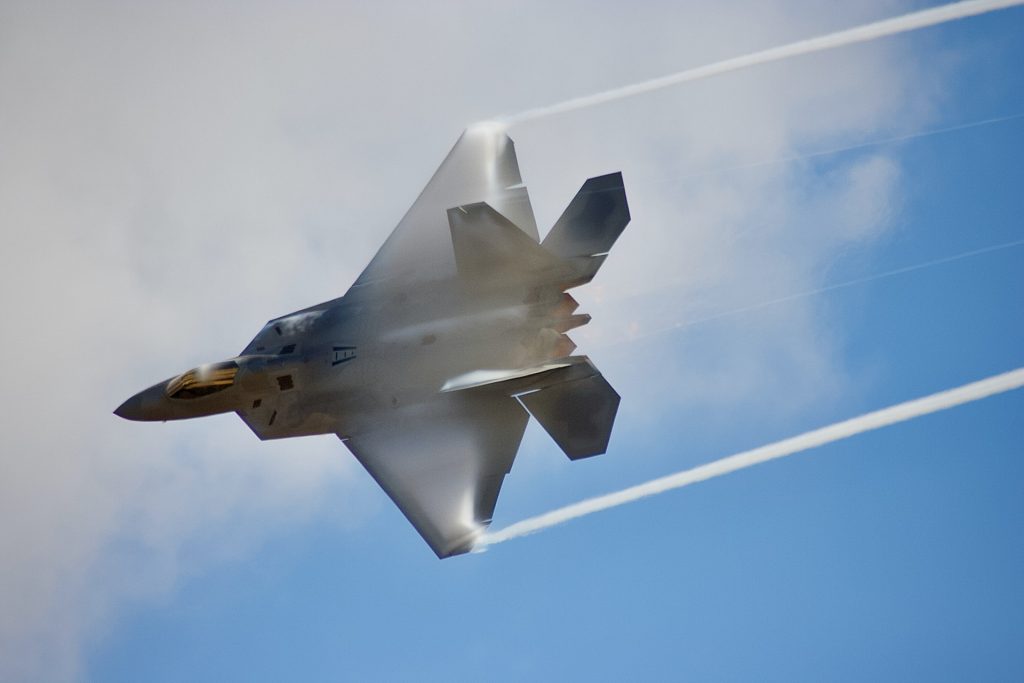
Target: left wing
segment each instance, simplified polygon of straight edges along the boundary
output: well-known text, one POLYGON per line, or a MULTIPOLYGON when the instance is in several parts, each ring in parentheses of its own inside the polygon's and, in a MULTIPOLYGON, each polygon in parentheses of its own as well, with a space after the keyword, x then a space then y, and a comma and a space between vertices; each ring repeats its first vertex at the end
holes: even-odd
POLYGON ((455 276, 456 271, 447 211, 452 208, 473 203, 486 202, 537 244, 538 232, 526 188, 522 184, 513 142, 500 125, 485 123, 472 126, 464 132, 409 210, 353 285, 357 288, 372 284, 390 283, 398 287, 411 286, 421 282, 455 276))
POLYGON ((468 552, 478 536, 490 522, 502 481, 512 465, 528 421, 528 414, 514 398, 498 393, 458 393, 438 394, 428 402, 391 409, 386 418, 343 439, 348 447, 405 515, 440 558, 468 552))

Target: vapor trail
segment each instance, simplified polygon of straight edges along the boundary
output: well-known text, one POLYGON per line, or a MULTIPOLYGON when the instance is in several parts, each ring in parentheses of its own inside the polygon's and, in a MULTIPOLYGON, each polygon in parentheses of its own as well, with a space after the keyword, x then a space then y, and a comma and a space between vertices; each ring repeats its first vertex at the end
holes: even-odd
POLYGON ((875 411, 757 448, 736 454, 684 471, 656 479, 618 491, 579 502, 511 525, 503 529, 483 534, 475 546, 475 550, 482 550, 491 545, 537 532, 586 515, 699 482, 887 426, 1012 390, 1024 387, 1024 367, 958 387, 875 411))
MULTIPOLYGON (((635 334, 621 340, 590 347, 594 350, 616 346, 624 342, 634 342, 638 340, 700 324, 757 310, 792 301, 819 295, 842 289, 865 284, 978 256, 1013 248, 1024 246, 1024 239, 1021 239, 975 249, 866 276, 823 286, 749 304, 707 315, 702 317, 682 320, 669 325, 635 334)), ((650 292, 646 292, 622 298, 618 301, 637 299, 650 296, 650 292)), ((664 289, 674 286, 672 282, 659 288, 664 289)))
POLYGON ((671 176, 661 182, 665 183, 675 183, 705 176, 812 159, 853 151, 903 142, 908 142, 937 135, 942 135, 990 125, 1015 121, 1024 118, 1024 112, 974 121, 940 128, 930 129, 883 138, 879 138, 832 148, 726 166, 695 171, 687 174, 671 176))
POLYGON ((965 0, 912 13, 737 57, 618 88, 499 118, 499 122, 509 125, 604 103, 686 82, 693 81, 749 67, 768 63, 792 57, 854 44, 1023 4, 1024 0, 965 0))

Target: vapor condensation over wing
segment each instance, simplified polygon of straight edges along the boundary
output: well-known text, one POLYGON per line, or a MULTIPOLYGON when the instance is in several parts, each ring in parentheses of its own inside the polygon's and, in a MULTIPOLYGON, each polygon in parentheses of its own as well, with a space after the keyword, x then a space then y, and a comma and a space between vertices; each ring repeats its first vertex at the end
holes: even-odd
POLYGON ((656 479, 615 492, 582 501, 511 525, 503 529, 485 534, 478 540, 475 549, 482 550, 491 545, 534 533, 580 517, 662 493, 851 437, 859 434, 1019 388, 1024 387, 1024 367, 978 381, 878 410, 754 449, 735 454, 694 468, 656 479))
POLYGON ((899 16, 737 57, 599 93, 572 99, 552 105, 528 110, 499 118, 504 124, 509 125, 601 104, 679 84, 792 57, 854 44, 1024 4, 1024 0, 965 0, 899 16))

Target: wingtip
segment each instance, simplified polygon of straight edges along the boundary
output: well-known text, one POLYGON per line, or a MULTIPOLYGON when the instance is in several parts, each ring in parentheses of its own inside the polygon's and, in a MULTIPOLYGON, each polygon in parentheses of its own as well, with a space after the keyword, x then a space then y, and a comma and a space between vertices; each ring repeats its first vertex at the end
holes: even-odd
POLYGON ((507 134, 508 125, 500 120, 483 120, 469 125, 466 129, 466 134, 477 135, 492 135, 507 134))

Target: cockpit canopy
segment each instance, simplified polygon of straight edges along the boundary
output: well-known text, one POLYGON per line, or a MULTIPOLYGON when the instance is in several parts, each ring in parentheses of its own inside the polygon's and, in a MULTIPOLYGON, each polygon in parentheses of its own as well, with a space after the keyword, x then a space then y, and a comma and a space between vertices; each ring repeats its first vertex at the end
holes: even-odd
POLYGON ((235 377, 239 369, 238 364, 232 360, 198 367, 182 374, 168 382, 166 389, 166 395, 172 399, 193 399, 209 395, 226 389, 234 384, 235 377))

